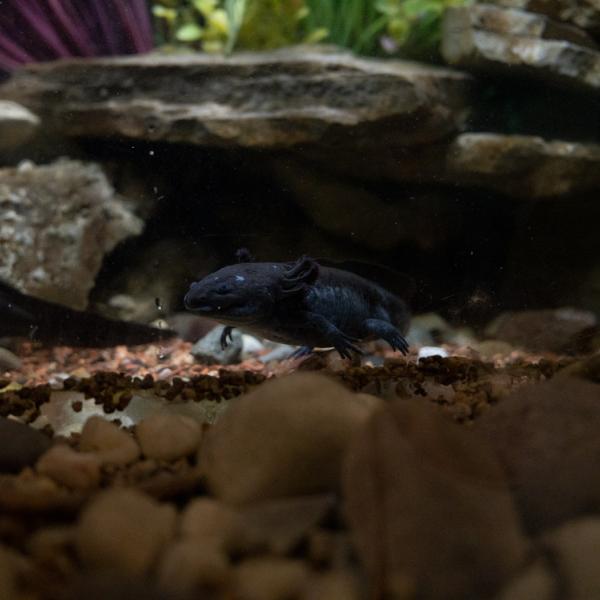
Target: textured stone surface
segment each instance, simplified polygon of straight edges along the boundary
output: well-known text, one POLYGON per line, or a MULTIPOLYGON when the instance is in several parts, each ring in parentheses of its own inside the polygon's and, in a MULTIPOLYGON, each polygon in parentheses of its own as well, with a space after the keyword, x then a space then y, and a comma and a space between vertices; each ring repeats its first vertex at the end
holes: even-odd
MULTIPOLYGON (((362 178, 367 181, 387 180, 402 183, 422 183, 434 181, 455 185, 486 189, 513 197, 529 199, 558 197, 597 189, 600 184, 600 145, 557 140, 547 140, 537 136, 477 132, 460 134, 446 144, 437 144, 414 149, 402 148, 389 148, 377 153, 368 161, 355 152, 342 150, 314 155, 324 167, 340 177, 362 178)), ((308 211, 321 210, 325 221, 328 210, 335 208, 339 211, 342 200, 336 201, 343 191, 353 194, 342 218, 328 220, 328 228, 341 229, 345 223, 355 224, 361 213, 353 205, 360 207, 360 187, 347 185, 330 186, 335 192, 332 203, 326 184, 314 190, 314 177, 306 177, 300 189, 305 196, 301 204, 308 211), (324 189, 328 191, 327 202, 323 201, 324 189)), ((393 228, 394 221, 400 218, 402 223, 414 223, 414 236, 428 229, 419 224, 419 206, 429 199, 417 197, 413 207, 406 197, 396 203, 383 203, 380 199, 366 196, 366 200, 383 207, 371 212, 364 210, 363 220, 360 224, 363 229, 373 224, 373 215, 384 214, 386 218, 376 225, 385 236, 378 244, 383 245, 392 237, 387 232, 388 228, 397 238, 401 235, 410 240, 410 232, 403 232, 402 227, 393 228), (411 207, 409 215, 402 215, 407 207, 411 207)), ((424 212, 422 219, 430 218, 430 210, 445 211, 440 221, 448 224, 453 217, 447 202, 439 202, 424 212)), ((285 177, 293 184, 294 171, 290 168, 285 177)), ((431 241, 443 241, 444 228, 431 241)), ((456 227, 450 224, 450 231, 456 227)))
POLYGON ((495 0, 495 4, 510 8, 514 8, 532 12, 544 14, 554 19, 568 22, 584 29, 590 30, 596 34, 600 33, 600 5, 597 0, 495 0))
POLYGON ((557 377, 549 382, 521 387, 484 414, 476 423, 476 428, 490 440, 505 469, 525 526, 532 531, 538 531, 561 523, 565 520, 600 509, 600 483, 597 472, 600 461, 600 439, 597 434, 600 423, 600 386, 567 377, 557 377))
POLYGON ((475 4, 468 7, 456 7, 448 9, 445 14, 443 28, 442 54, 448 63, 459 67, 485 73, 496 72, 509 77, 528 76, 565 87, 598 92, 600 88, 600 54, 591 42, 579 32, 558 24, 549 22, 545 17, 511 9, 507 9, 485 4, 475 4))
POLYGON ((36 131, 39 125, 39 118, 26 108, 14 102, 8 101, 0 101, 0 152, 6 151, 20 146, 30 139, 36 131))
POLYGON ((216 497, 229 503, 244 504, 261 500, 334 490, 338 487, 342 456, 352 434, 369 416, 371 409, 340 384, 321 375, 304 373, 268 381, 246 395, 231 401, 229 408, 205 435, 200 454, 200 463, 210 489, 216 497))
POLYGON ((49 165, 37 166, 26 162, 16 168, 0 169, 0 209, 2 213, 0 224, 0 277, 27 293, 77 309, 85 308, 88 296, 105 255, 124 239, 141 232, 142 224, 116 195, 100 168, 94 164, 65 160, 59 160, 49 165))
POLYGON ((116 135, 147 140, 160 140, 214 146, 278 147, 315 142, 339 143, 352 139, 353 145, 423 142, 442 137, 462 126, 465 113, 465 93, 468 76, 448 70, 402 62, 358 59, 347 53, 325 52, 302 48, 255 54, 237 54, 229 58, 199 54, 170 56, 156 55, 50 63, 29 66, 15 74, 0 90, 0 96, 22 102, 64 133, 72 135, 111 137, 116 135))
POLYGON ((490 447, 476 435, 452 422, 431 404, 420 401, 397 401, 374 414, 349 447, 344 463, 343 488, 346 512, 357 551, 370 579, 371 597, 444 599, 489 598, 523 564, 528 544, 520 531, 517 514, 502 470, 490 447))
POLYGON ((596 189, 600 184, 600 145, 546 140, 536 136, 507 135, 488 133, 473 133, 458 136, 447 151, 446 178, 450 181, 454 180, 463 184, 492 189, 511 196, 529 198, 553 197, 596 189))

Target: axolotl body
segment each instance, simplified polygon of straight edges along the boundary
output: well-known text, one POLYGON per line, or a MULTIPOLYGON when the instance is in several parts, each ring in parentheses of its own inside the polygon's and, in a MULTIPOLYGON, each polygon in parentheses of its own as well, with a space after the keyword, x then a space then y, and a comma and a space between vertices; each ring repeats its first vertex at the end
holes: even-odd
POLYGON ((301 347, 297 355, 309 354, 314 348, 334 347, 343 358, 350 358, 353 352, 362 354, 357 342, 381 338, 390 344, 392 348, 406 354, 409 348, 404 336, 409 324, 409 311, 405 301, 378 284, 350 271, 323 265, 311 258, 305 256, 294 262, 248 262, 227 266, 192 284, 184 299, 185 307, 189 310, 207 316, 226 325, 221 337, 221 343, 224 348, 234 327, 239 327, 249 332, 270 340, 301 347))

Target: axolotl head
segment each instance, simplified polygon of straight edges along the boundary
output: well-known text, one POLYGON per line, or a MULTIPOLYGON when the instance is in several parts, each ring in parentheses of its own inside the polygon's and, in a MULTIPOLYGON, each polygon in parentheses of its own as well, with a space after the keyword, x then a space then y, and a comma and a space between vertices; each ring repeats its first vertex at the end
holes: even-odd
POLYGON ((186 309, 227 324, 252 323, 268 315, 276 298, 277 285, 284 272, 284 266, 277 263, 242 263, 225 267, 192 284, 184 298, 184 304, 186 309))

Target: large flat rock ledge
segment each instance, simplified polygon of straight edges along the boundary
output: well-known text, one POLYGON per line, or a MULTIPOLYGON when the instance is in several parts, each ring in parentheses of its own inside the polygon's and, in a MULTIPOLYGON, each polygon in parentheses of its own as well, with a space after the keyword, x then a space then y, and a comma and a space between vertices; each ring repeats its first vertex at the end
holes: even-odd
POLYGON ((266 53, 236 54, 230 58, 196 54, 169 56, 158 54, 117 58, 60 61, 25 67, 0 88, 0 97, 16 101, 33 110, 49 125, 70 136, 122 137, 153 141, 179 142, 198 145, 240 147, 287 147, 309 143, 340 145, 352 139, 353 146, 428 143, 461 130, 467 113, 470 76, 456 71, 394 60, 359 59, 346 52, 295 48, 266 53))
POLYGON ((479 73, 502 75, 508 78, 534 78, 541 82, 568 89, 600 93, 600 53, 594 40, 584 30, 552 20, 545 15, 500 7, 490 4, 476 4, 469 6, 449 8, 444 14, 442 41, 442 53, 448 64, 479 73))

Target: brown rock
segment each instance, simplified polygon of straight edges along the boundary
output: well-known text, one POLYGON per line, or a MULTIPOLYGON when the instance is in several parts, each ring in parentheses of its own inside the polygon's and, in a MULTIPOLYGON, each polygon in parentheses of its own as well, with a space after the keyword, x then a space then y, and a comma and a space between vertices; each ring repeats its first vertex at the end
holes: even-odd
POLYGON ((0 472, 17 472, 27 466, 32 466, 43 453, 50 447, 51 443, 49 438, 37 430, 29 426, 11 419, 0 417, 0 438, 2 442, 0 445, 0 472))
POLYGON ((135 461, 140 455, 140 449, 133 437, 113 423, 99 416, 92 416, 86 422, 82 430, 80 440, 80 450, 87 452, 92 452, 103 464, 126 465, 135 461))
POLYGON ((244 535, 241 520, 239 513, 226 505, 211 498, 198 498, 188 503, 181 516, 179 528, 181 537, 194 539, 198 543, 206 543, 230 551, 243 545, 244 535))
POLYGON ((306 586, 309 578, 309 569, 302 561, 283 558, 275 558, 265 557, 249 559, 243 562, 237 567, 233 575, 232 592, 235 598, 241 600, 289 600, 298 599, 306 586))
POLYGON ((161 504, 134 490, 115 489, 100 493, 86 506, 79 519, 76 534, 76 545, 79 556, 86 567, 100 569, 112 569, 125 574, 140 575, 148 571, 154 563, 164 546, 174 536, 176 513, 173 506, 161 504))
POLYGON ((157 414, 144 418, 136 427, 135 432, 143 453, 146 457, 165 460, 174 460, 194 453, 198 448, 202 434, 201 426, 195 419, 183 415, 163 413, 165 414, 157 414))
POLYGON ((569 308, 559 309, 515 311, 503 313, 486 328, 486 334, 515 346, 523 347, 533 351, 550 351, 559 353, 577 350, 583 343, 587 332, 593 329, 597 324, 596 316, 592 312, 569 308))
POLYGON ((600 518, 596 516, 568 522, 544 536, 544 542, 550 550, 557 569, 562 578, 563 584, 567 589, 565 596, 572 600, 588 600, 600 598, 600 571, 599 567, 600 549, 600 518))
POLYGON ((314 579, 311 583, 304 597, 305 600, 359 600, 365 597, 361 589, 356 576, 352 572, 344 570, 332 570, 323 573, 314 579))
POLYGON ((165 589, 183 594, 201 591, 208 589, 217 589, 223 586, 227 580, 231 568, 228 558, 222 549, 209 543, 204 543, 197 539, 188 539, 173 543, 166 549, 158 567, 158 580, 161 586, 165 589))
POLYGON ((41 456, 36 465, 37 472, 48 477, 61 484, 77 490, 85 490, 97 487, 100 482, 100 476, 101 462, 96 456, 77 452, 67 445, 60 444, 51 448, 41 456))
POLYGON ((446 600, 454 598, 487 597, 501 586, 523 562, 526 543, 520 532, 516 514, 501 470, 490 449, 470 431, 455 424, 442 415, 437 408, 427 403, 409 400, 396 402, 385 409, 376 412, 349 449, 344 466, 343 488, 348 518, 359 555, 368 572, 373 596, 440 598, 446 600))
POLYGON ((444 137, 462 126, 465 116, 465 98, 469 77, 453 71, 394 60, 364 60, 345 52, 323 52, 313 49, 302 48, 252 54, 237 53, 228 58, 198 53, 183 55, 152 54, 118 58, 101 58, 29 65, 16 72, 0 91, 2 97, 18 101, 38 113, 48 124, 69 135, 92 137, 121 137, 214 146, 269 148, 311 143, 341 144, 350 141, 355 145, 422 143, 444 137))
POLYGON ((294 550, 308 535, 311 530, 322 522, 335 505, 335 496, 328 494, 320 495, 270 500, 249 505, 240 510, 240 515, 244 530, 245 538, 251 544, 268 549, 270 553, 278 555, 285 555, 294 550))
POLYGON ((311 373, 303 373, 268 381, 246 395, 232 401, 230 407, 206 435, 200 456, 201 464, 211 490, 219 498, 229 503, 242 504, 272 498, 315 493, 334 490, 338 487, 341 459, 351 436, 370 414, 370 409, 343 386, 324 376, 311 373))
POLYGON ((573 88, 590 92, 600 92, 600 53, 594 48, 595 44, 583 32, 550 21, 542 15, 498 7, 491 4, 476 4, 468 6, 452 7, 444 14, 442 41, 442 53, 445 60, 451 65, 479 72, 497 72, 509 77, 525 76, 566 88, 573 88))
POLYGON ((456 137, 448 148, 444 178, 461 184, 489 189, 514 197, 529 199, 555 197, 595 189, 600 183, 600 145, 578 143, 569 141, 547 140, 537 136, 515 135, 506 135, 494 133, 467 133, 456 137))
POLYGON ((495 600, 530 600, 534 598, 537 600, 554 600, 558 597, 558 585, 555 577, 548 565, 539 559, 516 576, 503 590, 495 600))
POLYGON ((562 377, 543 383, 521 387, 476 421, 476 427, 491 443, 505 469, 526 527, 531 530, 536 531, 558 524, 565 520, 600 508, 600 483, 597 476, 597 470, 600 463, 600 439, 597 434, 600 423, 600 386, 573 378, 562 377))

